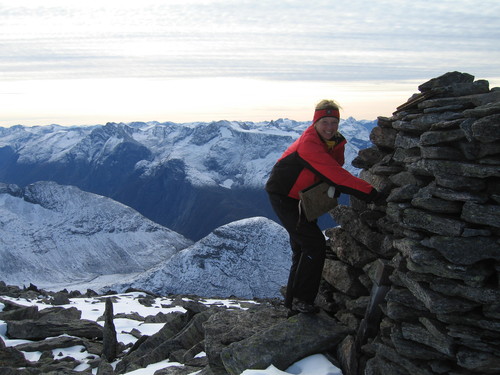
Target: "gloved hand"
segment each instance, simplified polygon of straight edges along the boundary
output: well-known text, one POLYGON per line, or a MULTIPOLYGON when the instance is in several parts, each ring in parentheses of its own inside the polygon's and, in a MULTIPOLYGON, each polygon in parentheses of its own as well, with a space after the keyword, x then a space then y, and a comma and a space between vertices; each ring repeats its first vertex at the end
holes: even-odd
POLYGON ((368 202, 372 202, 374 203, 378 206, 382 206, 382 205, 386 204, 386 195, 378 191, 376 190, 378 189, 373 188, 373 189, 369 196, 368 197, 368 202))
POLYGON ((376 204, 374 205, 385 205, 386 203, 387 195, 381 192, 376 191, 376 195, 375 193, 372 199, 372 202, 376 204))

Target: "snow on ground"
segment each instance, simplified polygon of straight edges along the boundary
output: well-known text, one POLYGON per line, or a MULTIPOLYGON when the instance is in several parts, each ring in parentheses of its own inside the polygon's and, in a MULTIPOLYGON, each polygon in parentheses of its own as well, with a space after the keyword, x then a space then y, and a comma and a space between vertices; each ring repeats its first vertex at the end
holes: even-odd
MULTIPOLYGON (((264 370, 257 370, 249 369, 243 372, 242 375, 285 375, 289 374, 300 375, 341 375, 341 371, 330 362, 327 358, 320 354, 316 354, 297 362, 283 372, 272 365, 264 370)), ((114 314, 124 313, 125 314, 134 312, 144 317, 157 314, 161 312, 166 314, 176 311, 186 311, 181 307, 169 307, 173 300, 169 298, 157 298, 155 302, 151 307, 147 307, 137 302, 137 297, 143 293, 137 292, 121 294, 114 295, 118 300, 112 304, 114 314)), ((163 327, 164 323, 146 323, 130 319, 121 319, 114 319, 118 340, 126 344, 138 341, 135 337, 125 332, 131 332, 134 328, 138 330, 144 335, 152 335, 163 327)), ((95 321, 103 315, 105 307, 105 299, 101 297, 90 298, 72 298, 69 305, 61 305, 65 308, 75 307, 82 312, 82 318, 95 321)), ((84 350, 84 346, 76 346, 71 348, 53 349, 55 358, 69 356, 82 361, 94 357, 84 350)), ((182 364, 166 360, 149 366, 145 368, 127 372, 126 375, 153 375, 156 370, 171 366, 182 366, 182 364)), ((223 305, 227 307, 243 308, 239 302, 250 303, 254 301, 234 301, 227 299, 206 299, 204 303, 208 305, 223 305)), ((1 297, 24 306, 36 305, 40 310, 51 306, 38 301, 6 297, 1 297)), ((0 320, 0 336, 8 347, 28 342, 27 340, 14 340, 6 338, 6 323, 0 320)), ((29 361, 36 361, 41 357, 41 352, 22 352, 29 361)), ((82 372, 90 366, 83 364, 74 369, 82 372)), ((200 352, 197 356, 205 356, 205 352, 200 352)), ((5 306, 0 303, 0 312, 5 306)), ((97 369, 93 369, 92 373, 96 375, 97 369)), ((103 320, 97 323, 104 325, 103 320)), ((190 375, 199 373, 195 372, 190 375)))

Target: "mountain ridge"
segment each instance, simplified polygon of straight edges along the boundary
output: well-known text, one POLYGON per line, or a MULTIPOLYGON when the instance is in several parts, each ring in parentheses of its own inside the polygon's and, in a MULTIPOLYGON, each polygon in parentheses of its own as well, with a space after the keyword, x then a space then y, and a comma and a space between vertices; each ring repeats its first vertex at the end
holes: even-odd
POLYGON ((0 184, 0 271, 3 281, 15 285, 35 284, 43 288, 59 290, 63 288, 76 289, 83 291, 89 288, 102 291, 114 288, 124 290, 131 287, 163 294, 197 294, 208 297, 237 295, 252 298, 273 298, 279 296, 279 288, 286 283, 287 271, 290 265, 288 236, 282 227, 269 219, 262 217, 243 219, 220 227, 196 243, 144 217, 134 210, 109 198, 82 191, 76 187, 59 185, 54 182, 37 182, 22 189, 15 185, 0 184))
MULTIPOLYGON (((195 241, 202 238, 221 225, 249 217, 261 216, 276 220, 263 187, 273 165, 288 145, 296 139, 310 123, 282 119, 262 123, 226 121, 187 123, 183 124, 154 122, 110 123, 103 125, 66 127, 58 125, 31 127, 18 126, 0 129, 0 181, 23 186, 39 181, 53 181, 63 185, 74 185, 85 191, 109 197, 133 208, 150 219, 195 241)), ((374 122, 350 118, 341 121, 340 130, 349 141, 346 147, 346 168, 355 174, 359 171, 350 164, 360 149, 370 145, 369 134, 374 122)))
POLYGON ((109 198, 82 191, 76 187, 59 185, 53 182, 39 182, 22 189, 14 185, 0 184, 0 256, 1 260, 0 271, 6 281, 18 284, 37 283, 41 285, 82 281, 104 274, 141 272, 166 259, 193 243, 181 235, 145 218, 134 210, 109 198))

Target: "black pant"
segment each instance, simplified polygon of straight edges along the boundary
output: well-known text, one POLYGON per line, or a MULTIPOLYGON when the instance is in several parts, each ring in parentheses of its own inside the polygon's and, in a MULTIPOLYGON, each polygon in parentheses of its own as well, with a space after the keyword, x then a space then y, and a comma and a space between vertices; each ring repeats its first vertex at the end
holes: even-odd
POLYGON ((326 247, 326 243, 324 235, 318 226, 316 220, 309 222, 304 215, 299 215, 298 200, 284 196, 270 193, 269 196, 271 204, 282 224, 289 234, 292 253, 292 263, 289 276, 285 300, 285 306, 291 308, 294 297, 313 304, 319 289, 325 259, 326 247))

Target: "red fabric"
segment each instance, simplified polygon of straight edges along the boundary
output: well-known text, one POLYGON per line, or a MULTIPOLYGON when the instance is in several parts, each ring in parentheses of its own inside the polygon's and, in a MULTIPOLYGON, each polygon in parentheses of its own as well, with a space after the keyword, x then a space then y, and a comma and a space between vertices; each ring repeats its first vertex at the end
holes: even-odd
POLYGON ((345 139, 339 144, 329 151, 327 146, 321 139, 312 124, 284 153, 280 159, 281 160, 293 153, 297 153, 299 157, 303 160, 305 165, 288 194, 288 196, 295 199, 299 199, 299 191, 304 189, 321 180, 328 180, 342 191, 350 194, 353 190, 362 194, 360 195, 370 195, 374 188, 367 182, 354 176, 342 167, 344 163, 344 147, 346 143, 345 139))
POLYGON ((335 117, 339 119, 340 119, 340 117, 339 110, 331 109, 325 109, 321 110, 316 110, 314 114, 313 123, 313 124, 317 122, 319 120, 324 117, 335 117))

